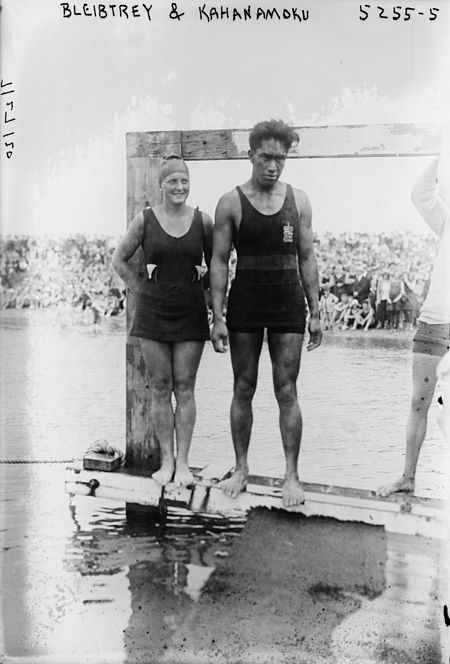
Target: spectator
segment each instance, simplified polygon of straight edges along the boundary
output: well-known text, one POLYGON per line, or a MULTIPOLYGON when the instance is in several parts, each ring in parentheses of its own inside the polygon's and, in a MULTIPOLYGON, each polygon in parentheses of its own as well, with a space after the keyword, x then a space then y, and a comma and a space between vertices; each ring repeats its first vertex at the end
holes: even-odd
POLYGON ((361 306, 356 298, 351 299, 349 298, 350 303, 348 308, 344 316, 343 324, 342 329, 345 330, 350 328, 355 330, 355 326, 354 326, 356 318, 359 316, 361 310, 361 306))
POLYGON ((353 329, 361 328, 365 331, 368 331, 370 327, 374 325, 375 319, 375 312, 371 305, 368 299, 361 303, 361 308, 357 313, 354 319, 353 329))
POLYGON ((331 330, 335 324, 343 329, 345 329, 345 318, 351 306, 351 302, 348 296, 345 292, 342 292, 339 301, 334 305, 333 312, 333 316, 331 322, 331 330))
POLYGON ((400 314, 403 310, 403 306, 405 298, 405 289, 403 280, 401 276, 401 271, 397 268, 394 272, 393 276, 390 280, 389 297, 389 303, 387 307, 388 315, 388 323, 390 329, 398 329, 400 321, 400 314))
POLYGON ((389 271, 383 271, 380 278, 377 283, 376 298, 376 309, 377 325, 378 329, 382 329, 388 324, 388 305, 392 303, 389 296, 391 287, 391 281, 389 271))
POLYGON ((323 293, 319 300, 319 312, 320 318, 322 325, 322 329, 327 330, 332 329, 332 323, 334 307, 337 302, 338 302, 338 298, 330 291, 330 285, 324 285, 323 289, 323 293))
POLYGON ((346 285, 345 280, 346 277, 342 266, 338 264, 335 268, 333 276, 333 284, 331 288, 331 292, 339 299, 340 299, 342 293, 347 293, 346 285))

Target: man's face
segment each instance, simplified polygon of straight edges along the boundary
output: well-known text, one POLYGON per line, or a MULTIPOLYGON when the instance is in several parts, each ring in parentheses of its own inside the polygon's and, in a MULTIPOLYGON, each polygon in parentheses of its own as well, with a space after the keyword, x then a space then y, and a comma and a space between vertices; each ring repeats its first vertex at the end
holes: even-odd
POLYGON ((250 150, 248 155, 253 166, 253 177, 262 188, 270 188, 274 186, 280 177, 285 165, 287 154, 285 147, 281 142, 274 139, 267 139, 262 142, 260 146, 254 151, 250 150))

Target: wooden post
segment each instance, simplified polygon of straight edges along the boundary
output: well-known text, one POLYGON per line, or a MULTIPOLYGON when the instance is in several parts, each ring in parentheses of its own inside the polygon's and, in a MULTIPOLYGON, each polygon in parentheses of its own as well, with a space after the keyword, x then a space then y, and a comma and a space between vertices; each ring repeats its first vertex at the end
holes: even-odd
MULTIPOLYGON (((159 451, 152 434, 152 427, 150 415, 150 394, 147 374, 138 338, 128 336, 135 313, 135 296, 128 291, 127 299, 126 387, 126 468, 141 474, 150 474, 159 468, 159 451)), ((151 132, 151 140, 143 144, 138 134, 127 134, 127 215, 129 224, 136 214, 147 206, 154 206, 160 202, 160 190, 158 180, 158 167, 164 157, 170 152, 181 154, 180 132, 151 132)), ((130 262, 139 278, 144 278, 145 267, 142 249, 140 247, 130 262)))

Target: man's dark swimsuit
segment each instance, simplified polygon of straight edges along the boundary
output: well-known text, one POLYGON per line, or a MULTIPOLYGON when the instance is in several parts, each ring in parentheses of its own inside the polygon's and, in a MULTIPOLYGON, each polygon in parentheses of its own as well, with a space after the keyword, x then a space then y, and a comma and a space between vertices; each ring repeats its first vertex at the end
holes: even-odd
POLYGON ((235 232, 234 243, 237 254, 236 276, 232 284, 228 300, 227 325, 230 332, 253 332, 265 328, 275 332, 304 334, 305 329, 306 309, 304 292, 300 281, 297 252, 299 232, 299 216, 292 187, 287 184, 285 198, 282 208, 274 214, 266 215, 256 210, 239 187, 236 187, 240 198, 242 214, 239 230, 235 232))

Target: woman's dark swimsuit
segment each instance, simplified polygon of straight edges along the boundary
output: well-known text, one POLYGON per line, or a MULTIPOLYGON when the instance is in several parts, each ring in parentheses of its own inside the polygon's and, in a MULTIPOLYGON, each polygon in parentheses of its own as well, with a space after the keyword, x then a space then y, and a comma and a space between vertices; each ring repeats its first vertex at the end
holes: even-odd
POLYGON ((187 232, 180 237, 174 237, 163 230, 152 209, 144 209, 144 236, 142 244, 149 277, 141 285, 137 294, 135 315, 130 334, 133 336, 165 342, 202 341, 209 339, 209 327, 203 287, 200 272, 203 254, 204 238, 202 214, 199 210, 195 210, 191 224, 187 232))

